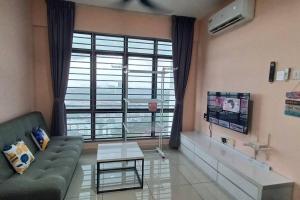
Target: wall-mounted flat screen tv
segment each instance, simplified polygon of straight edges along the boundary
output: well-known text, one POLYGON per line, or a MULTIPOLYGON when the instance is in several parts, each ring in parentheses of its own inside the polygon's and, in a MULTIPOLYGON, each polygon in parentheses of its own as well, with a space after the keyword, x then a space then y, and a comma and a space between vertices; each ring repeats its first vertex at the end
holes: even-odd
POLYGON ((213 92, 209 91, 207 95, 207 121, 232 130, 245 134, 247 134, 249 129, 249 119, 251 102, 250 101, 250 93, 243 93, 221 92, 213 92))

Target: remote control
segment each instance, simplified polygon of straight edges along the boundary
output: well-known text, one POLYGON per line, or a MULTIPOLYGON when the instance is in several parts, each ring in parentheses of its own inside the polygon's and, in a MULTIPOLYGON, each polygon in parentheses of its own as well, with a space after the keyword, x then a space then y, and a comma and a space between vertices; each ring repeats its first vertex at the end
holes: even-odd
POLYGON ((269 77, 269 81, 270 83, 274 82, 276 67, 276 62, 272 61, 274 62, 271 62, 270 67, 269 77))

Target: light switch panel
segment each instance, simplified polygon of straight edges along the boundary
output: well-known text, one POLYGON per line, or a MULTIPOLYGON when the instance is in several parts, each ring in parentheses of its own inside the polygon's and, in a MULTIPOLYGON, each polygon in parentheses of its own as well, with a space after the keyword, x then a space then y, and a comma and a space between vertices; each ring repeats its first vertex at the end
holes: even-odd
POLYGON ((276 76, 276 80, 279 81, 285 81, 289 79, 290 69, 291 68, 287 68, 282 70, 277 71, 276 76))
POLYGON ((291 68, 287 68, 285 69, 284 70, 285 74, 284 75, 284 80, 289 80, 290 76, 290 74, 291 68))
POLYGON ((295 80, 300 80, 300 70, 294 70, 292 74, 292 79, 295 80))
POLYGON ((283 81, 285 76, 284 73, 284 72, 282 69, 281 71, 277 71, 276 76, 276 80, 279 81, 283 81))

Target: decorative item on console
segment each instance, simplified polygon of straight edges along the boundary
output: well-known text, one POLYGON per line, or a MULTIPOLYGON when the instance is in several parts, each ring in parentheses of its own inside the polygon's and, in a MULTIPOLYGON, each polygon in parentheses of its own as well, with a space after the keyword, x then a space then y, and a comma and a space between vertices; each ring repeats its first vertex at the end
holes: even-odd
POLYGON ((270 144, 271 134, 268 134, 267 144, 266 142, 266 144, 262 144, 257 141, 256 142, 252 142, 244 143, 244 146, 247 146, 253 149, 254 151, 254 159, 257 159, 257 154, 258 156, 259 152, 265 152, 266 158, 267 161, 269 157, 269 154, 268 154, 271 149, 270 144))

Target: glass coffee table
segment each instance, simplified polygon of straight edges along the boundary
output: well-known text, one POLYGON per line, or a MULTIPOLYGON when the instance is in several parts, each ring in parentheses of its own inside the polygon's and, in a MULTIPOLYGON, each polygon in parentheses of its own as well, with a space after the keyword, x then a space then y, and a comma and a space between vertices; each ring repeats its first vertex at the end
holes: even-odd
POLYGON ((138 189, 143 188, 144 178, 144 155, 139 146, 136 142, 125 142, 121 143, 98 144, 97 157, 97 193, 102 193, 106 192, 119 191, 131 189, 138 189))

